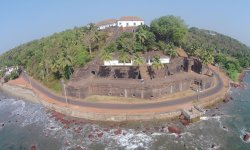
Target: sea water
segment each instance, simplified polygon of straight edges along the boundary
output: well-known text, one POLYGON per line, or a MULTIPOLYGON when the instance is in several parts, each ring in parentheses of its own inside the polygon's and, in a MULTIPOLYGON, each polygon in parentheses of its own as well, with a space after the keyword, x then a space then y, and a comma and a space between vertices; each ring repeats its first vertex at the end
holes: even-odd
POLYGON ((250 132, 250 72, 247 72, 244 80, 246 85, 246 89, 231 89, 233 99, 227 103, 216 106, 212 109, 208 110, 201 120, 188 126, 184 126, 177 121, 170 122, 164 121, 141 122, 118 124, 97 123, 89 122, 82 124, 72 124, 65 129, 65 125, 53 118, 49 112, 42 105, 29 102, 19 99, 8 97, 0 92, 0 150, 29 150, 31 145, 35 145, 38 150, 56 150, 91 149, 102 150, 125 149, 129 150, 136 149, 155 149, 164 150, 168 149, 181 150, 189 149, 200 150, 216 149, 235 150, 246 150, 250 149, 250 145, 249 141, 242 141, 243 134, 250 132), (183 131, 180 135, 173 134, 168 132, 167 126, 175 124, 183 131), (80 127, 81 130, 75 131, 80 127))

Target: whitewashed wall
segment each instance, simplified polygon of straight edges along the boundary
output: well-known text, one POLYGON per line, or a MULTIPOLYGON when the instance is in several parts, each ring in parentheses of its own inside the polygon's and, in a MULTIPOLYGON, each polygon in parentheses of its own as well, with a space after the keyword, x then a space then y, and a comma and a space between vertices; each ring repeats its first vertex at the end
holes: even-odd
POLYGON ((110 61, 104 61, 104 66, 132 66, 133 64, 131 59, 130 63, 122 63, 118 61, 120 60, 112 60, 110 61))
MULTIPOLYGON (((170 58, 160 58, 160 62, 163 64, 167 64, 170 63, 170 58)), ((152 65, 153 62, 151 60, 147 60, 147 65, 152 65)))
POLYGON ((110 27, 114 27, 118 25, 115 23, 111 24, 107 24, 99 26, 98 29, 100 30, 110 27))
POLYGON ((120 27, 128 27, 129 26, 130 27, 135 26, 144 25, 144 21, 117 21, 117 26, 120 27), (128 22, 128 26, 127 24, 128 22))

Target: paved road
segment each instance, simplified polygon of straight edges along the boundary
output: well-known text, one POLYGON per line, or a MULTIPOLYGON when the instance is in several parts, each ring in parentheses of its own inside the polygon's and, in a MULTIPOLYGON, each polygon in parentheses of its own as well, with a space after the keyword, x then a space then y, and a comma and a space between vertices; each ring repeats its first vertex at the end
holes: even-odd
MULTIPOLYGON (((97 108, 104 109, 127 109, 131 110, 140 109, 144 109, 155 108, 153 109, 164 107, 182 104, 193 101, 193 100, 197 99, 197 95, 193 95, 191 96, 185 97, 169 101, 165 101, 152 103, 138 104, 125 104, 105 103, 95 103, 82 101, 78 101, 73 99, 68 99, 69 103, 75 105, 87 107, 97 108)), ((35 82, 31 79, 25 74, 22 75, 26 82, 33 84, 32 85, 32 87, 44 94, 48 97, 61 102, 65 102, 65 97, 58 96, 53 94, 46 89, 42 87, 39 83, 35 82)), ((208 97, 219 92, 220 92, 224 85, 222 80, 217 73, 214 72, 215 77, 217 81, 217 85, 211 89, 199 93, 199 98, 203 98, 208 97)))

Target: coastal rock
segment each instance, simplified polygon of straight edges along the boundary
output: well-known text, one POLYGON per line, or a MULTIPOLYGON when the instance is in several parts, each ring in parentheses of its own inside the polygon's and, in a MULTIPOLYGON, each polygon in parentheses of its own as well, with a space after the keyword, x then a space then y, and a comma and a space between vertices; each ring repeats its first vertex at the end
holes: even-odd
POLYGON ((120 135, 122 132, 122 130, 120 129, 118 129, 114 131, 115 136, 116 135, 120 135))
POLYGON ((212 144, 211 147, 212 149, 215 148, 215 144, 212 144))
POLYGON ((35 145, 31 145, 30 148, 30 150, 36 150, 36 146, 35 145))
POLYGON ((89 139, 93 139, 94 137, 94 135, 93 134, 89 134, 88 137, 89 139))
POLYGON ((222 101, 225 103, 229 102, 229 98, 226 98, 222 101))
POLYGON ((111 131, 107 128, 104 128, 103 131, 107 132, 111 131))
POLYGON ((74 128, 74 132, 79 133, 82 131, 82 127, 77 127, 79 128, 74 128))
POLYGON ((160 128, 156 126, 157 127, 154 127, 155 132, 156 131, 159 131, 160 128))
POLYGON ((179 117, 179 119, 185 119, 185 117, 182 113, 179 117))
POLYGON ((243 138, 244 141, 248 141, 250 138, 250 134, 248 133, 246 133, 243 137, 243 138))
POLYGON ((172 133, 180 134, 181 132, 181 130, 177 127, 173 125, 174 126, 169 126, 168 129, 169 132, 172 133))
POLYGON ((185 119, 181 119, 180 122, 185 126, 189 125, 189 121, 188 120, 184 118, 185 119))
POLYGON ((100 138, 103 136, 103 132, 101 132, 96 135, 100 138))
POLYGON ((67 141, 63 144, 65 144, 65 146, 70 146, 69 141, 67 141))
POLYGON ((241 89, 245 88, 245 85, 242 83, 230 83, 230 86, 236 88, 241 88, 241 89))
POLYGON ((78 145, 76 148, 76 150, 84 150, 82 147, 78 145))
POLYGON ((1 126, 4 127, 5 124, 3 122, 1 126))
POLYGON ((69 129, 69 125, 64 125, 64 129, 69 129))

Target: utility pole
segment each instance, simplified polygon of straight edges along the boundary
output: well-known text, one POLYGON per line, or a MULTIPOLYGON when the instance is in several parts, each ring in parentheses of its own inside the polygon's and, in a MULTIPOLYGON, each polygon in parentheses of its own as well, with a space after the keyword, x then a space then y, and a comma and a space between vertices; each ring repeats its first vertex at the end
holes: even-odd
POLYGON ((26 73, 26 70, 24 70, 25 76, 28 78, 29 82, 30 85, 32 90, 33 90, 33 87, 31 81, 29 77, 26 73))
POLYGON ((65 84, 63 79, 61 79, 61 82, 63 86, 65 99, 66 104, 68 104, 68 101, 66 91, 65 84))
POLYGON ((197 79, 198 84, 197 93, 197 103, 199 101, 199 97, 200 89, 201 81, 198 81, 197 79))

